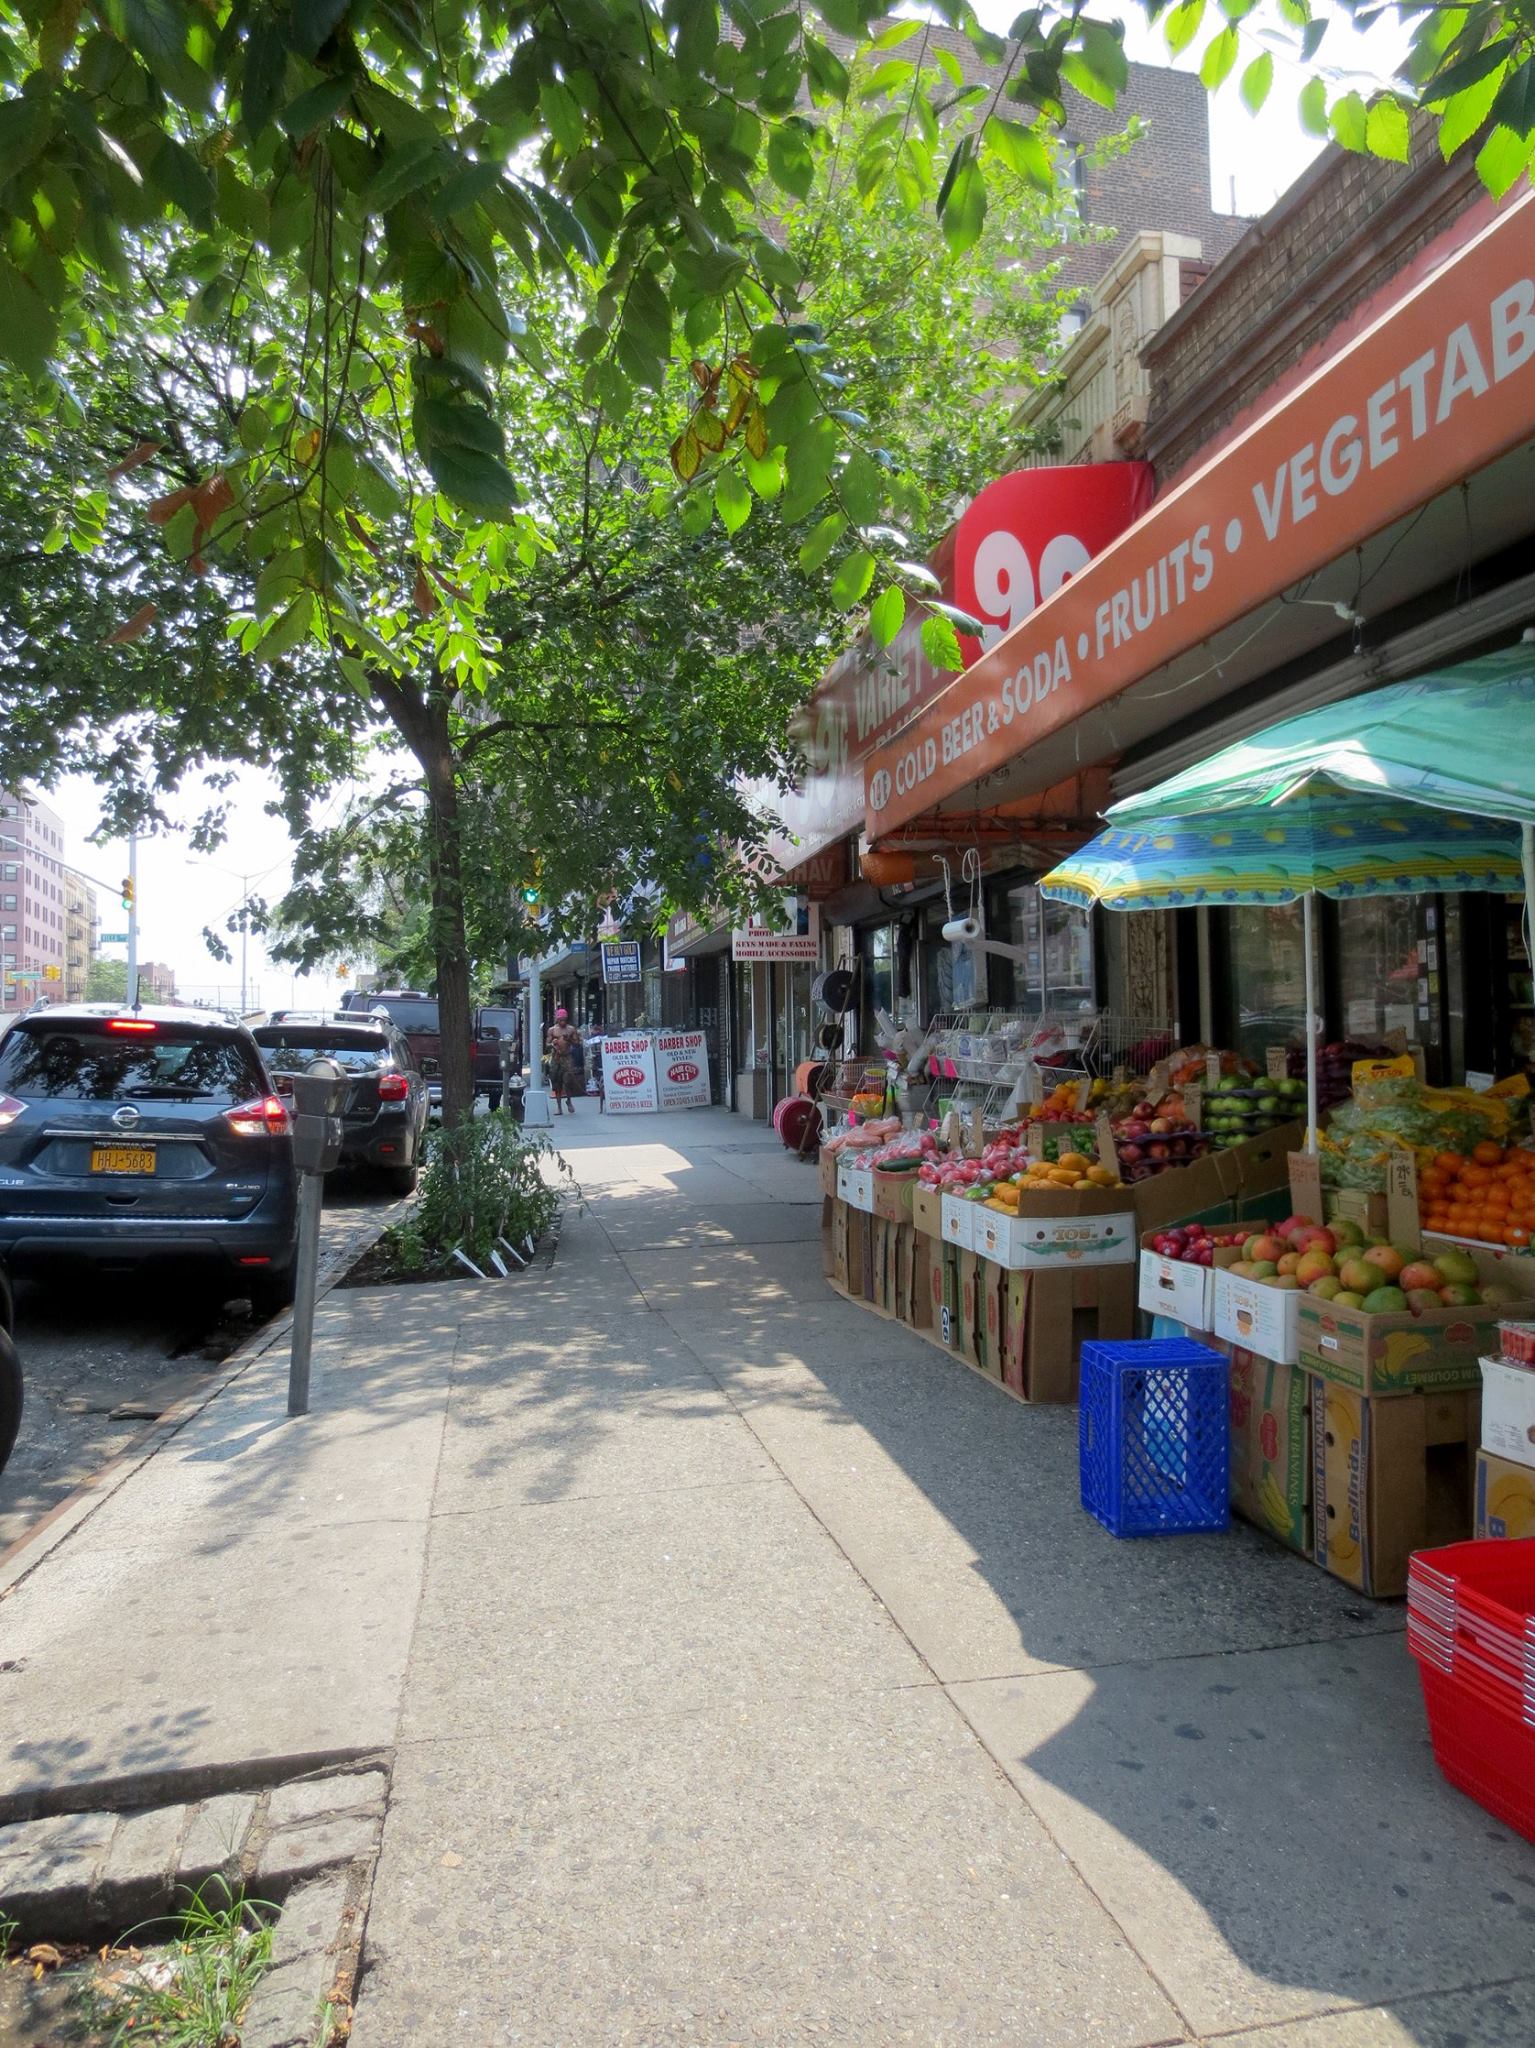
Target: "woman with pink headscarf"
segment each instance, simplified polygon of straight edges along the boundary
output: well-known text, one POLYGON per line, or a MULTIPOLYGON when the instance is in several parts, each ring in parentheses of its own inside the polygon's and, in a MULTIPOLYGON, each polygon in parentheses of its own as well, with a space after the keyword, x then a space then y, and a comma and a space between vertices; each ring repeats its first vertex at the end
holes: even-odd
POLYGON ((562 1105, 573 1115, 575 1097, 585 1092, 584 1048, 579 1032, 571 1023, 566 1008, 556 1008, 553 1023, 545 1035, 545 1048, 551 1089, 558 1112, 562 1105))

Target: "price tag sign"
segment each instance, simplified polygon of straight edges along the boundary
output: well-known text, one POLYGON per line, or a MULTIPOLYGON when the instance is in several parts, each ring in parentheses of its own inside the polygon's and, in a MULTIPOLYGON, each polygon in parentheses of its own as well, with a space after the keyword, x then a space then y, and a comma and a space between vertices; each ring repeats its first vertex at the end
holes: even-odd
POLYGON ((1316 1153, 1303 1152, 1290 1155, 1289 1174, 1291 1197, 1296 1213, 1321 1221, 1324 1213, 1319 1157, 1316 1153))
POLYGON ((984 1134, 983 1115, 981 1107, 978 1103, 970 1109, 968 1121, 968 1144, 967 1149, 972 1159, 979 1159, 984 1148, 984 1134))
POLYGON ((1155 1104, 1167 1093, 1170 1081, 1170 1064, 1164 1060, 1154 1064, 1146 1078, 1144 1095, 1155 1104))
POLYGON ((1415 1063, 1410 1054, 1404 1052, 1392 1059, 1367 1059, 1354 1062, 1351 1071, 1351 1079, 1354 1089, 1373 1082, 1397 1078, 1412 1078, 1416 1072, 1415 1063))
POLYGON ((1031 1108, 1041 1107, 1044 1098, 1042 1077, 1038 1065, 1032 1060, 1027 1063, 1026 1074, 1026 1098, 1031 1108))
POLYGON ((1121 1176, 1116 1144, 1108 1115, 1100 1115, 1096 1121, 1096 1131, 1098 1163, 1112 1173, 1117 1180, 1121 1176))
POLYGON ((1387 1217, 1388 1234, 1394 1243, 1409 1242, 1415 1246, 1421 1242, 1416 1158, 1406 1147, 1395 1147, 1388 1155, 1386 1171, 1387 1217))
POLYGON ((1198 1083, 1185 1083, 1180 1090, 1185 1114, 1194 1128, 1199 1129, 1201 1125, 1203 1090, 1198 1083))
POLYGON ((1076 1102, 1075 1106, 1078 1112, 1089 1109, 1091 1098, 1092 1082, 1090 1077, 1084 1076, 1078 1085, 1076 1102))
POLYGON ((1026 1145, 1029 1158, 1033 1161, 1043 1161, 1045 1154, 1043 1123, 1035 1119, 1027 1125, 1026 1145))
POLYGON ((1283 1046, 1268 1046, 1265 1052, 1265 1068, 1267 1077, 1272 1080, 1280 1080, 1288 1078, 1288 1060, 1287 1049, 1283 1046))
POLYGON ((1208 1052, 1206 1056, 1206 1086, 1214 1090, 1222 1080, 1222 1064, 1221 1055, 1217 1052, 1208 1052))

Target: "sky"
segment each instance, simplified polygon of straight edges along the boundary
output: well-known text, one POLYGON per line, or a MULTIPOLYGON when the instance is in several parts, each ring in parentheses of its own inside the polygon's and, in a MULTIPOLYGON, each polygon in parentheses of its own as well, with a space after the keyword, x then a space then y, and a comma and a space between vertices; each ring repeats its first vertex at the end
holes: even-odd
MULTIPOLYGON (((140 841, 138 861, 141 958, 171 965, 182 993, 233 1004, 241 992, 237 937, 233 966, 213 960, 201 936, 204 924, 221 930, 247 888, 274 901, 286 884, 290 849, 284 825, 263 811, 273 791, 268 776, 250 769, 228 793, 230 824, 227 840, 212 858, 193 857, 178 837, 140 841)), ((1211 103, 1212 200, 1217 211, 1263 213, 1313 159, 1321 145, 1299 127, 1295 98, 1307 72, 1277 38, 1270 40, 1253 22, 1270 17, 1265 8, 1240 25, 1244 48, 1238 71, 1264 46, 1274 49, 1277 70, 1269 101, 1256 119, 1240 104, 1233 77, 1211 103)), ((89 845, 99 814, 93 787, 83 778, 70 778, 46 797, 65 820, 68 861, 110 885, 99 893, 103 930, 122 929, 116 886, 127 865, 123 844, 89 845)), ((1364 37, 1340 20, 1330 29, 1321 53, 1322 69, 1347 70, 1350 82, 1389 77, 1404 45, 1399 23, 1384 18, 1364 37)), ((330 1005, 347 984, 335 976, 304 980, 269 962, 258 937, 249 942, 247 994, 253 1006, 330 1005)), ((1162 35, 1133 10, 1126 15, 1128 52, 1137 62, 1168 63, 1162 35)), ((1005 33, 1023 0, 978 0, 978 11, 988 26, 1005 33)), ((1195 70, 1214 19, 1176 66, 1195 70)), ((178 807, 189 819, 201 808, 193 794, 178 807)))

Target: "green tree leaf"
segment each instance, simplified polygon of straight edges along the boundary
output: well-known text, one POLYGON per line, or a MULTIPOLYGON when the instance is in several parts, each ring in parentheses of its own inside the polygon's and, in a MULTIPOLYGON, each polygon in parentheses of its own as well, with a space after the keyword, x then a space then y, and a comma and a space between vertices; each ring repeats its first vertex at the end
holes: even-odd
POLYGON ((1033 129, 998 115, 991 115, 984 132, 984 142, 1006 166, 1039 192, 1048 194, 1054 191, 1054 172, 1049 153, 1044 143, 1033 129))
POLYGON ((940 614, 932 614, 923 621, 920 637, 924 656, 935 668, 958 672, 964 668, 964 660, 955 629, 951 621, 940 614))
POLYGON ((1318 76, 1308 80, 1301 89, 1298 104, 1300 125, 1304 131, 1314 136, 1325 139, 1330 135, 1327 102, 1327 89, 1325 81, 1318 76))
POLYGON ((1485 187, 1496 199, 1504 196, 1522 176, 1530 162, 1532 151, 1531 139, 1503 126, 1493 127, 1476 158, 1476 169, 1485 187))
POLYGON ((1199 75, 1207 90, 1216 91, 1233 70, 1240 48, 1236 28, 1227 25, 1207 45, 1201 61, 1199 75))
POLYGON ((1176 56, 1192 43, 1203 21, 1206 0, 1180 0, 1180 4, 1170 7, 1164 18, 1164 37, 1170 53, 1176 56))
POLYGON ((938 209, 945 242, 953 253, 962 254, 974 246, 980 237, 986 216, 987 196, 984 174, 972 148, 961 154, 958 149, 951 163, 938 209))
POLYGON ((840 564, 833 579, 831 593, 833 603, 843 610, 850 609, 864 597, 872 582, 876 567, 875 557, 866 549, 858 548, 851 551, 840 564))
POLYGON ((715 480, 714 503, 725 531, 732 535, 745 525, 750 516, 752 501, 751 493, 737 470, 728 467, 720 470, 715 480))
POLYGON ((822 519, 807 540, 801 545, 798 555, 799 567, 804 574, 812 575, 823 566, 835 546, 847 529, 848 521, 840 511, 828 515, 822 519))
POLYGON ((1274 74, 1274 61, 1271 53, 1265 49, 1243 71, 1239 84, 1240 97, 1250 113, 1257 115, 1269 96, 1274 74))
POLYGON ((904 621, 905 613, 905 594, 898 584, 886 587, 872 603, 869 614, 869 630, 876 646, 882 648, 887 646, 894 640, 904 621))
POLYGON ((1389 95, 1380 95, 1369 105, 1366 123, 1366 146, 1372 155, 1389 161, 1407 163, 1410 153, 1410 132, 1406 111, 1395 98, 1389 95))
POLYGON ((1330 126, 1334 139, 1344 148, 1357 153, 1363 153, 1367 147, 1368 115, 1364 101, 1358 91, 1351 91, 1335 102, 1330 109, 1330 126))
POLYGON ((773 177, 782 189, 799 199, 807 199, 813 187, 815 175, 815 164, 810 142, 809 124, 791 118, 773 129, 768 141, 768 164, 773 177))

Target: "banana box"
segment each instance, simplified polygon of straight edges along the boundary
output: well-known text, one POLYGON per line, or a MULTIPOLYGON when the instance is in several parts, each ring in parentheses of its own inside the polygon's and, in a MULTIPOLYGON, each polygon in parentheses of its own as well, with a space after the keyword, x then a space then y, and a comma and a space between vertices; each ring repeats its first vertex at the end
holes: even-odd
POLYGON ((1297 1320, 1301 1296, 1298 1291, 1282 1289, 1217 1268, 1213 1273, 1212 1322, 1216 1336, 1285 1365, 1297 1361, 1297 1320))
POLYGON ((1241 1516, 1307 1557, 1312 1553, 1310 1434, 1310 1378, 1302 1369, 1266 1358, 1236 1345, 1230 1353, 1230 1502, 1241 1516))
POLYGON ((1313 1374, 1310 1389, 1314 1553, 1317 1564, 1371 1597, 1392 1597, 1405 1593, 1409 1558, 1414 1550, 1464 1540, 1471 1532, 1473 1472, 1480 1429, 1480 1394, 1471 1390, 1372 1398, 1313 1374))
POLYGON ((1535 1539, 1535 1469, 1502 1458, 1485 1450, 1478 1453, 1475 1488, 1475 1537, 1482 1538, 1535 1539))
POLYGON ((1298 1302, 1297 1342, 1300 1362, 1310 1371, 1369 1396, 1474 1389, 1481 1385, 1481 1356, 1496 1349, 1500 1309, 1446 1307, 1416 1315, 1409 1313, 1370 1314, 1306 1294, 1291 1297, 1298 1302))
POLYGON ((918 1182, 912 1192, 912 1220, 919 1233, 936 1238, 943 1236, 942 1219, 942 1198, 939 1188, 918 1182))

